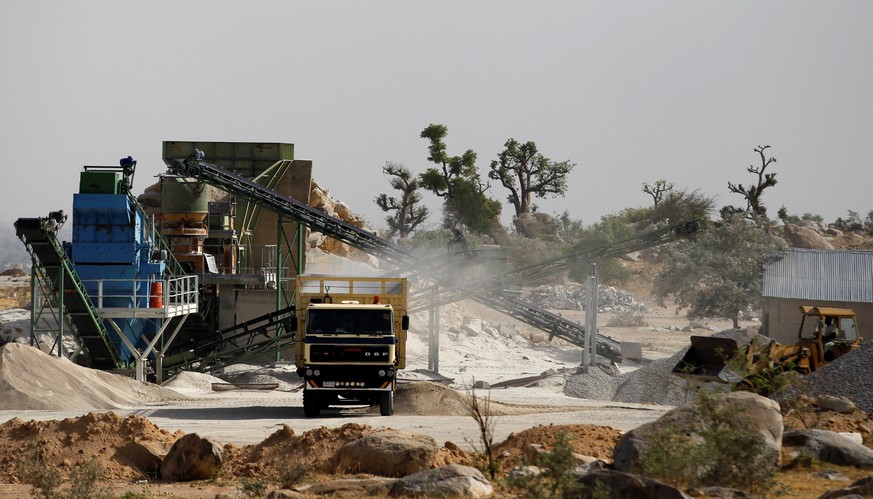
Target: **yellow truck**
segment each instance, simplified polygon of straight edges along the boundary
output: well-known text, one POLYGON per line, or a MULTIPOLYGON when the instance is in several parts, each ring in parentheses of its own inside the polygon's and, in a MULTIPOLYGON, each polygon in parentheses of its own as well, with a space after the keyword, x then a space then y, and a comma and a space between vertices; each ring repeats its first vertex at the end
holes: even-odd
POLYGON ((338 405, 379 405, 381 416, 393 415, 397 370, 405 368, 407 331, 409 327, 409 318, 407 314, 407 282, 405 278, 312 276, 298 276, 296 282, 295 308, 296 312, 295 347, 297 372, 304 379, 303 401, 305 417, 317 417, 322 409, 338 405))
POLYGON ((826 307, 800 306, 802 318, 796 343, 792 345, 784 345, 772 340, 765 343, 753 342, 742 350, 735 339, 704 336, 692 336, 689 350, 673 369, 673 373, 696 380, 735 383, 747 381, 753 377, 787 371, 794 371, 804 375, 823 367, 828 363, 850 352, 861 344, 855 311, 849 309, 826 307))

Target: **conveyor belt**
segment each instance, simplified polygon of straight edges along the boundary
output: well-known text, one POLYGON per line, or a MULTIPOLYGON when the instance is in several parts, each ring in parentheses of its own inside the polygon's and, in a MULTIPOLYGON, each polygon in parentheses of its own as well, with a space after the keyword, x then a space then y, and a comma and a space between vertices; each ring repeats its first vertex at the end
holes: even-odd
POLYGON ((73 264, 67 256, 56 237, 58 225, 57 221, 51 218, 19 218, 15 223, 17 235, 25 244, 33 260, 33 264, 39 266, 52 281, 53 286, 56 291, 63 276, 63 312, 68 316, 77 336, 87 353, 91 367, 99 369, 113 369, 124 366, 117 351, 112 343, 108 332, 76 272, 73 264))
POLYGON ((693 221, 635 235, 624 240, 574 252, 549 260, 498 275, 485 277, 451 285, 439 283, 420 290, 410 295, 409 302, 409 309, 411 313, 436 305, 443 305, 464 299, 482 296, 503 295, 503 290, 537 281, 545 277, 568 271, 574 266, 602 258, 619 256, 649 248, 689 236, 699 230, 699 222, 693 221))
MULTIPOLYGON (((568 270, 572 265, 604 257, 617 256, 665 243, 696 232, 700 225, 695 221, 641 234, 625 240, 575 253, 504 274, 454 285, 439 277, 430 277, 435 283, 410 296, 410 313, 431 307, 455 302, 467 298, 472 298, 540 329, 578 345, 584 345, 585 327, 563 319, 543 309, 515 299, 504 297, 501 291, 509 285, 525 283, 568 270)), ((186 159, 174 161, 170 169, 173 173, 195 178, 253 202, 354 247, 372 253, 402 266, 431 268, 408 253, 388 241, 309 206, 212 164, 202 161, 202 154, 197 151, 186 159)), ((617 342, 607 337, 598 337, 597 352, 614 360, 620 360, 620 349, 617 342)))
MULTIPOLYGON (((477 301, 548 333, 550 337, 554 336, 565 340, 584 349, 585 345, 586 333, 584 326, 541 308, 518 299, 496 295, 484 297, 474 297, 477 301)), ((619 342, 608 336, 599 334, 596 336, 595 347, 596 353, 615 362, 621 362, 621 346, 619 342)))
POLYGON ((211 340, 197 344, 189 351, 165 357, 163 361, 163 368, 169 371, 192 370, 203 372, 246 361, 264 354, 292 347, 295 342, 294 324, 296 318, 293 306, 252 319, 218 332, 211 340))
POLYGON ((398 264, 418 264, 417 259, 392 243, 369 232, 346 222, 329 216, 323 212, 275 191, 215 165, 200 160, 193 155, 186 159, 174 161, 170 168, 173 173, 194 178, 220 188, 231 194, 245 198, 254 203, 265 207, 276 213, 287 217, 325 235, 398 264))

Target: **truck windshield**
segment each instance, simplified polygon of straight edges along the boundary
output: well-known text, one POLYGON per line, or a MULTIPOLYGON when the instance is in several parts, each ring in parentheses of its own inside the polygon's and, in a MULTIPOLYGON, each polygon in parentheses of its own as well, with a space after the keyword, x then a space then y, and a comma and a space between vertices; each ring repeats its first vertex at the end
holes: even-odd
POLYGON ((377 334, 392 334, 392 323, 391 312, 382 310, 338 309, 309 310, 307 325, 307 333, 317 334, 334 333, 377 334))

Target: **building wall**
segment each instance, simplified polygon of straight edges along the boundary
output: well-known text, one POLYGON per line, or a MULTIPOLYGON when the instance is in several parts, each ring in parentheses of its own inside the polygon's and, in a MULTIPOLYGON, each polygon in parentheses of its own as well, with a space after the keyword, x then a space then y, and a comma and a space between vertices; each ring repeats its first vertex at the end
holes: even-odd
POLYGON ((860 336, 867 341, 873 341, 873 303, 857 303, 830 301, 815 301, 795 299, 765 297, 764 300, 762 325, 764 334, 783 344, 792 344, 796 342, 801 320, 800 305, 848 308, 856 312, 860 336))

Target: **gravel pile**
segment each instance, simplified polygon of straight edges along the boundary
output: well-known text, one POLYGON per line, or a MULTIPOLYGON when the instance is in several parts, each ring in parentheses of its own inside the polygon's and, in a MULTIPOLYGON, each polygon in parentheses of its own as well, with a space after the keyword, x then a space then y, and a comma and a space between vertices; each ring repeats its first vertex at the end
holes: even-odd
POLYGON ((804 377, 801 382, 801 391, 813 395, 830 395, 847 397, 854 402, 859 409, 869 413, 873 412, 873 390, 868 383, 873 377, 873 342, 864 342, 856 350, 830 363, 823 368, 804 377))
POLYGON ((297 389, 302 383, 302 379, 297 375, 295 365, 291 365, 271 367, 260 367, 241 364, 228 366, 223 373, 216 374, 226 383, 249 384, 268 384, 279 383, 278 391, 291 391, 297 389))
MULTIPOLYGON (((631 372, 613 376, 603 369, 595 369, 586 374, 570 375, 565 384, 564 393, 569 396, 598 400, 607 400, 619 402, 670 405, 681 405, 693 397, 695 387, 690 386, 685 379, 672 373, 672 369, 687 352, 687 347, 668 358, 660 359, 631 372)), ((712 336, 736 339, 741 346, 749 343, 756 334, 752 330, 740 329, 727 329, 712 336)))
MULTIPOLYGON (((542 308, 557 310, 574 310, 579 311, 584 310, 588 303, 588 299, 584 284, 571 283, 566 285, 557 286, 549 285, 542 285, 532 290, 529 295, 523 298, 527 302, 542 308)), ((636 311, 645 312, 649 310, 647 306, 635 299, 632 294, 609 286, 598 285, 598 312, 617 312, 636 311)))

